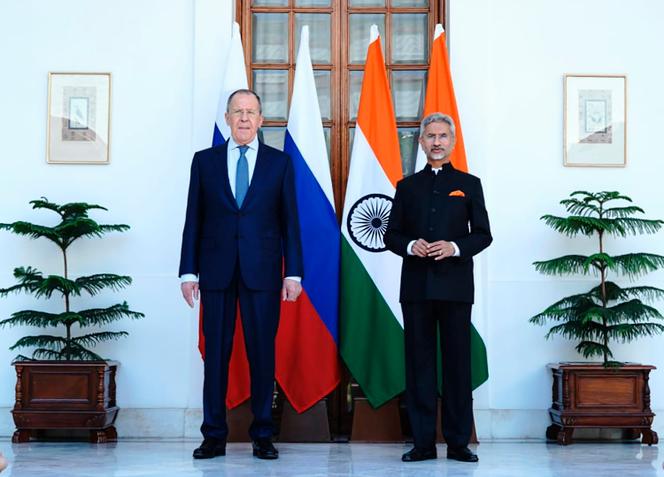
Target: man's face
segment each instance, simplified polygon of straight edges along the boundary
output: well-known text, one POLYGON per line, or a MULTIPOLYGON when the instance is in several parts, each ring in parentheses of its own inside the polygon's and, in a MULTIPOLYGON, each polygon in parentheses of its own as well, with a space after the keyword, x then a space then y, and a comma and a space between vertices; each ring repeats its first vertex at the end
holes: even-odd
POLYGON ((255 137, 263 121, 259 106, 258 100, 251 94, 245 94, 241 93, 235 95, 230 104, 229 110, 225 115, 226 121, 231 130, 231 134, 235 142, 241 145, 250 143, 255 137))
POLYGON ((449 162, 449 157, 455 145, 455 139, 451 132, 450 125, 445 122, 434 122, 427 125, 424 130, 422 136, 418 139, 427 157, 429 163, 434 163, 438 166, 443 163, 449 162))

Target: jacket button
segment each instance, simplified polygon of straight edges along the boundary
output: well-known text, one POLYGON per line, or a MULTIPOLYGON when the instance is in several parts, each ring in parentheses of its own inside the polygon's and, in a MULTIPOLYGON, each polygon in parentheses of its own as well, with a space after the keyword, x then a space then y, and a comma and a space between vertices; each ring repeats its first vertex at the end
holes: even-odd
POLYGON ((429 231, 433 231, 435 229, 433 227, 429 227, 429 231))
POLYGON ((431 211, 433 213, 437 212, 436 211, 436 208, 432 208, 431 211))

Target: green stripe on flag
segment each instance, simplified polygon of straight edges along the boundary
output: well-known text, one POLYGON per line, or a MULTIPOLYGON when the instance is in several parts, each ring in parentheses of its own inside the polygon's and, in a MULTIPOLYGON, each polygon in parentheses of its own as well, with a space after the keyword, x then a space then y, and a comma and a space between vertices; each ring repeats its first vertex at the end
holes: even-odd
POLYGON ((472 389, 475 390, 482 384, 487 381, 489 376, 488 369, 488 364, 486 347, 481 336, 476 329, 471 323, 471 375, 472 389))
POLYGON ((345 237, 341 237, 341 257, 342 277, 340 291, 340 352, 352 375, 360 386, 373 407, 378 407, 404 391, 405 385, 404 343, 403 330, 358 257, 345 237))

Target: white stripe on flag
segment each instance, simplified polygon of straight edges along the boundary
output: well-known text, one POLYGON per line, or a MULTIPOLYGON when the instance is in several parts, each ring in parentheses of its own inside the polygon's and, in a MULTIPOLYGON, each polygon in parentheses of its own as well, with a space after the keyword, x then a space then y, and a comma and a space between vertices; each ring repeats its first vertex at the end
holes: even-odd
POLYGON ((245 63, 240 33, 240 27, 238 23, 234 21, 230 47, 225 62, 225 68, 223 76, 217 111, 216 124, 223 137, 227 140, 230 136, 230 130, 225 120, 226 104, 231 93, 239 89, 244 89, 248 88, 245 63))
POLYGON ((334 199, 327 150, 314 78, 309 49, 309 35, 308 26, 304 25, 302 29, 300 39, 300 48, 297 56, 294 83, 287 129, 296 145, 334 210, 334 199))
POLYGON ((402 258, 388 251, 376 253, 367 251, 359 247, 350 236, 346 220, 350 211, 350 207, 366 194, 383 194, 391 198, 395 195, 395 188, 388 179, 359 125, 357 125, 355 132, 345 203, 344 218, 342 222, 342 232, 367 271, 382 296, 402 328, 403 324, 402 313, 399 301, 399 283, 402 258))

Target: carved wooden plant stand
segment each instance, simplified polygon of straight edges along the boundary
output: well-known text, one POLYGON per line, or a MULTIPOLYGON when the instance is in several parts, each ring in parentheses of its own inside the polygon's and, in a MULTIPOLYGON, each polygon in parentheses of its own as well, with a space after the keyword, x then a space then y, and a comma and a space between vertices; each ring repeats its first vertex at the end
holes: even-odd
POLYGON ((20 361, 14 363, 17 375, 15 405, 12 414, 17 429, 11 441, 15 443, 27 442, 40 430, 64 429, 73 430, 88 430, 90 442, 99 443, 117 441, 117 433, 114 424, 119 409, 116 404, 116 390, 115 379, 118 363, 113 361, 20 361))
POLYGON ((635 438, 642 436, 642 443, 650 445, 658 443, 658 435, 651 428, 655 415, 650 408, 650 391, 648 383, 650 371, 657 368, 648 365, 628 364, 618 367, 605 367, 600 364, 588 363, 556 363, 548 366, 553 372, 552 407, 548 410, 553 424, 547 428, 546 435, 548 439, 555 440, 561 445, 571 444, 574 430, 580 428, 618 428, 627 430, 630 437, 635 438))

